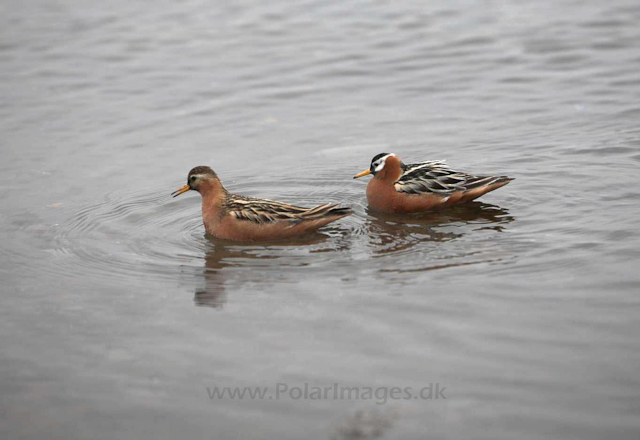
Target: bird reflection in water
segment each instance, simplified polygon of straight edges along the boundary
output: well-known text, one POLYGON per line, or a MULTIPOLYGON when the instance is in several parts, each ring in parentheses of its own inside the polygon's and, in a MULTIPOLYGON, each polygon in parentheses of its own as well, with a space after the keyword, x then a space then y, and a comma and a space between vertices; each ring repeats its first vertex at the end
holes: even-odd
POLYGON ((463 205, 450 207, 440 211, 431 211, 422 213, 397 215, 367 211, 370 220, 366 225, 366 231, 374 248, 373 253, 378 254, 400 252, 411 248, 419 243, 428 242, 445 242, 455 239, 460 238, 472 230, 490 229, 500 232, 504 229, 506 225, 514 220, 507 210, 491 204, 480 202, 470 202, 463 205), (466 228, 455 226, 467 226, 466 228))
POLYGON ((464 205, 419 214, 397 215, 368 212, 368 218, 360 219, 361 223, 353 228, 341 226, 308 236, 290 240, 264 243, 234 243, 209 237, 209 241, 205 254, 201 286, 196 289, 194 303, 198 306, 222 309, 227 299, 227 290, 240 289, 247 283, 254 283, 264 289, 268 288, 270 283, 277 283, 285 269, 307 265, 309 260, 300 258, 299 249, 304 248, 311 254, 335 252, 347 259, 341 267, 346 268, 353 257, 353 244, 362 238, 368 238, 368 248, 373 257, 392 254, 408 253, 406 258, 396 260, 394 266, 382 265, 380 271, 413 271, 418 263, 423 271, 424 263, 428 269, 475 263, 461 259, 476 253, 477 249, 467 249, 469 254, 449 253, 441 244, 460 238, 474 231, 490 229, 501 232, 514 219, 506 209, 482 202, 471 202, 464 205), (442 264, 443 259, 447 260, 446 264, 442 264))
POLYGON ((228 261, 224 261, 234 258, 233 252, 228 250, 225 246, 218 246, 212 245, 207 248, 203 273, 204 286, 196 288, 194 299, 194 305, 221 309, 226 301, 226 293, 224 283, 225 278, 224 269, 232 264, 228 261))
POLYGON ((276 263, 271 260, 281 259, 283 255, 280 248, 316 245, 328 241, 329 236, 322 233, 314 233, 305 237, 273 242, 241 244, 217 239, 207 235, 209 242, 205 253, 203 273, 203 284, 195 289, 194 302, 195 306, 210 307, 216 309, 222 309, 227 299, 227 290, 229 286, 239 286, 243 283, 263 280, 251 278, 257 276, 256 269, 263 268, 267 270, 271 267, 279 267, 280 263, 276 263), (250 272, 246 270, 236 270, 244 267, 250 269, 250 272))

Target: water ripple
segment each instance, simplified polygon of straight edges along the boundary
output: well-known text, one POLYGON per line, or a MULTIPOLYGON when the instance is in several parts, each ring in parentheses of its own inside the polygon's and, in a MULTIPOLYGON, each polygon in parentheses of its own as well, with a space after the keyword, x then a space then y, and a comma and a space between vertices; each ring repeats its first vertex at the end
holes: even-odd
POLYGON ((408 216, 392 216, 373 213, 367 209, 362 184, 336 177, 336 171, 323 169, 321 164, 308 163, 298 177, 267 176, 249 172, 224 173, 237 176, 227 184, 230 191, 242 194, 277 199, 302 205, 311 206, 329 201, 353 207, 354 214, 328 226, 312 236, 284 242, 245 244, 230 243, 205 236, 200 213, 200 198, 194 193, 172 200, 166 187, 147 188, 131 192, 115 192, 106 194, 100 202, 79 206, 57 227, 50 252, 54 257, 54 271, 71 276, 82 274, 87 279, 101 279, 128 285, 148 276, 174 282, 186 273, 191 277, 201 276, 204 271, 250 267, 255 271, 278 271, 285 267, 322 267, 370 258, 392 257, 399 270, 414 270, 418 267, 436 267, 465 264, 470 256, 477 261, 479 251, 463 252, 459 249, 439 250, 439 244, 459 240, 471 231, 492 230, 499 231, 513 220, 507 211, 498 207, 478 202, 440 212, 408 216))

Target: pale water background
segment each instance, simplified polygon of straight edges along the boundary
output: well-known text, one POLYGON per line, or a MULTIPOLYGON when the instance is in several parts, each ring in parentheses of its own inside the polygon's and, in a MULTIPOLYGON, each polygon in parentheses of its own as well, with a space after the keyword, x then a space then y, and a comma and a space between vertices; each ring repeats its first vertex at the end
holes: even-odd
POLYGON ((640 437, 640 6, 637 0, 591 1, 431 1, 427 2, 327 1, 288 2, 124 1, 95 2, 38 0, 0 5, 0 434, 1 438, 94 439, 324 439, 331 438, 636 439, 640 437), (231 191, 309 205, 330 201, 353 206, 356 212, 307 240, 269 245, 234 245, 205 238, 197 193, 170 198, 194 165, 211 165, 231 191), (409 218, 384 217, 366 211, 365 182, 350 177, 368 166, 373 154, 396 152, 406 162, 441 158, 465 172, 509 174, 517 180, 465 207, 409 218), (446 387, 446 400, 397 400, 381 405, 365 400, 209 400, 206 386, 274 386, 279 382, 295 386, 422 387, 434 382, 446 387))

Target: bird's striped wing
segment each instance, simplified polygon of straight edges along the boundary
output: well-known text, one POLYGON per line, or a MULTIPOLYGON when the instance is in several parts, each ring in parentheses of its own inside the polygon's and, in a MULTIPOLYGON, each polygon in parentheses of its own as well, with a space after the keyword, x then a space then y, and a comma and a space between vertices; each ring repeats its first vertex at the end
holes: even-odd
POLYGON ((476 176, 466 173, 454 171, 444 161, 438 160, 434 160, 403 166, 403 174, 394 185, 397 192, 417 195, 427 193, 432 193, 447 196, 459 191, 465 191, 482 186, 488 185, 497 179, 496 177, 476 176))
POLYGON ((448 195, 461 190, 465 189, 464 184, 467 180, 471 176, 465 173, 461 173, 454 171, 446 165, 445 161, 427 161, 404 166, 404 172, 395 184, 396 191, 404 193, 413 194, 434 193, 444 195, 448 195))
POLYGON ((229 213, 237 219, 251 221, 258 224, 265 224, 277 222, 285 222, 295 224, 307 220, 313 220, 329 216, 344 216, 351 212, 348 208, 340 208, 334 204, 328 203, 311 208, 300 207, 280 202, 234 195, 227 200, 227 209, 229 213))

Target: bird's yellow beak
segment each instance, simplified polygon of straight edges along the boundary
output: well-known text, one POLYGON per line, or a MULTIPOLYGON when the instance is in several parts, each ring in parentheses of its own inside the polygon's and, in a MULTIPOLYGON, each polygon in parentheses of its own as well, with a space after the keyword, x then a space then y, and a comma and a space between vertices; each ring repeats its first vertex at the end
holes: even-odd
POLYGON ((370 168, 361 172, 353 177, 354 179, 358 178, 371 174, 370 168))
POLYGON ((186 184, 171 194, 174 198, 190 190, 191 189, 189 185, 187 184, 186 184))

